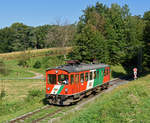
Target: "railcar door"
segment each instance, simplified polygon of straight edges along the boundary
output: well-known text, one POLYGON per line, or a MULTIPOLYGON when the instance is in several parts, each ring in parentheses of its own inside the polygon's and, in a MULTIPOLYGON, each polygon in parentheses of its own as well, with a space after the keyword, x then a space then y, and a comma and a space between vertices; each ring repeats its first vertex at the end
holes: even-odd
POLYGON ((75 80, 74 87, 75 93, 78 93, 80 88, 79 87, 79 74, 77 72, 75 75, 75 80))
POLYGON ((70 81, 72 92, 73 95, 75 92, 75 75, 74 74, 70 74, 70 81))
POLYGON ((103 84, 104 76, 104 72, 105 68, 102 68, 98 69, 99 73, 98 71, 99 77, 96 79, 98 80, 98 84, 101 85, 103 84))
POLYGON ((70 82, 72 90, 72 94, 74 94, 79 92, 79 74, 75 73, 71 73, 73 74, 70 74, 70 82))

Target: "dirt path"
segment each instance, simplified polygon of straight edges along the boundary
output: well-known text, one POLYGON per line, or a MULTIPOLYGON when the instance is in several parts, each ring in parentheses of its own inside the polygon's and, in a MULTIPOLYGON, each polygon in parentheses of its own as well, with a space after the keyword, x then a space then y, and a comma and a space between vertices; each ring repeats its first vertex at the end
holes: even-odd
POLYGON ((34 74, 36 75, 32 77, 26 77, 23 79, 44 79, 44 75, 43 74, 32 71, 28 71, 34 74))

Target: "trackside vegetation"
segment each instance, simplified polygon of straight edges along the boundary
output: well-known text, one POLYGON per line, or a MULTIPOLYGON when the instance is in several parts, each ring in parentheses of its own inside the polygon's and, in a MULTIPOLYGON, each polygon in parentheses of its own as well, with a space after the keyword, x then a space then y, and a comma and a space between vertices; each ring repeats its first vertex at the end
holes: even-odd
MULTIPOLYGON (((81 111, 76 111, 72 113, 70 113, 62 118, 61 123, 93 123, 91 122, 98 123, 109 123, 130 122, 137 123, 141 122, 146 123, 150 122, 150 116, 149 118, 150 112, 150 94, 149 96, 150 90, 150 75, 146 75, 148 76, 143 77, 138 80, 129 82, 128 84, 122 85, 113 90, 113 91, 102 94, 101 96, 94 101, 90 103, 85 105, 84 107, 79 110, 81 111)), ((60 122, 60 121, 56 121, 59 122, 60 122)))

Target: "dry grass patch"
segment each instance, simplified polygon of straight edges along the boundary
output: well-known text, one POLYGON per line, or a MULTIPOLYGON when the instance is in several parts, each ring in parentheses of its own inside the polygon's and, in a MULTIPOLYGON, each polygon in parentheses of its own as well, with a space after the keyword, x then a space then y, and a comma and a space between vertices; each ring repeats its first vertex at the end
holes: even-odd
POLYGON ((4 81, 0 81, 0 92, 3 88, 5 90, 6 94, 5 98, 3 99, 11 101, 16 100, 14 101, 19 100, 22 98, 26 97, 28 93, 28 91, 33 90, 31 89, 35 89, 44 90, 45 88, 45 81, 41 80, 2 80, 4 81))
POLYGON ((4 53, 0 54, 0 58, 9 59, 16 59, 20 58, 23 53, 25 53, 31 56, 32 57, 40 56, 47 55, 48 52, 49 54, 48 55, 52 54, 50 55, 58 54, 66 54, 71 51, 72 48, 70 47, 64 47, 62 48, 54 48, 40 49, 33 50, 23 51, 8 53, 4 53))

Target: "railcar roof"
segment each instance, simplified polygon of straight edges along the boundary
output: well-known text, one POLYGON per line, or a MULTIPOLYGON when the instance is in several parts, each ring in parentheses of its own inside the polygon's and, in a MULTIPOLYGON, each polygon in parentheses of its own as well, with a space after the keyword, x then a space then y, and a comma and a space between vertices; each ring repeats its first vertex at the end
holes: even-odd
POLYGON ((94 70, 95 69, 109 67, 109 65, 103 64, 80 64, 78 65, 64 65, 53 68, 48 68, 47 71, 49 70, 56 69, 64 70, 70 73, 73 72, 77 72, 89 70, 94 70))

